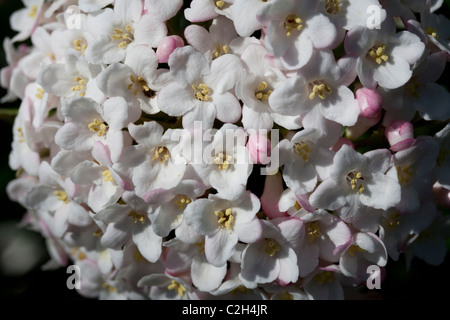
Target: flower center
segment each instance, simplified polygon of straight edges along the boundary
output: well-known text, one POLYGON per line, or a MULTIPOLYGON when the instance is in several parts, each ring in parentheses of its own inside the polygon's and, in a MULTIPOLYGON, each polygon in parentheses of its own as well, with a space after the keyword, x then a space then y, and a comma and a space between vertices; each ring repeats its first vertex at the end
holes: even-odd
POLYGON ((225 210, 225 212, 220 211, 216 211, 213 213, 217 216, 220 229, 221 228, 225 228, 229 230, 232 228, 232 225, 234 221, 234 216, 233 216, 231 208, 229 208, 225 210))
POLYGON ((357 245, 351 245, 348 250, 348 253, 352 256, 353 256, 358 252, 365 252, 367 251, 363 249, 357 245))
POLYGON ((333 275, 331 271, 325 271, 318 274, 313 277, 318 283, 320 285, 324 284, 326 282, 331 283, 333 280, 333 275))
POLYGON ((396 229, 400 224, 400 214, 398 213, 391 213, 387 218, 386 217, 384 221, 386 225, 387 229, 392 230, 396 229))
POLYGON ((192 202, 191 198, 190 198, 183 194, 178 194, 174 199, 174 201, 177 206, 180 210, 184 210, 188 204, 192 202))
POLYGON ((413 176, 413 173, 412 168, 410 164, 405 164, 407 165, 398 165, 396 166, 397 172, 398 180, 400 184, 406 184, 410 182, 413 176))
POLYGON ((37 97, 35 98, 42 99, 43 99, 45 92, 43 89, 44 88, 37 88, 35 96, 37 97))
POLYGON ((436 39, 438 39, 437 31, 436 28, 431 27, 427 27, 426 29, 425 27, 425 32, 429 35, 430 35, 436 39))
POLYGON ((75 50, 81 52, 84 56, 84 53, 87 47, 87 44, 85 40, 83 39, 77 39, 73 41, 73 46, 75 50))
POLYGON ((199 241, 194 244, 199 250, 199 254, 201 254, 205 253, 205 241, 204 239, 200 241, 199 241))
POLYGON ((213 53, 213 59, 217 58, 223 55, 229 53, 229 47, 226 45, 224 45, 218 44, 215 51, 213 53))
POLYGON ((340 8, 340 0, 325 0, 325 10, 330 14, 335 14, 339 12, 340 8))
POLYGON ((125 30, 118 28, 114 28, 114 33, 115 34, 111 35, 111 39, 114 40, 120 41, 118 45, 119 48, 126 48, 130 43, 134 41, 134 30, 130 25, 126 25, 125 30))
POLYGON ((294 148, 295 152, 299 154, 305 162, 308 161, 309 154, 310 154, 312 150, 308 144, 304 142, 298 142, 294 144, 294 148))
POLYGON ((270 238, 269 239, 265 239, 265 243, 264 250, 268 255, 272 257, 273 256, 280 250, 280 246, 279 245, 274 239, 270 238))
POLYGON ((140 214, 133 210, 127 215, 133 218, 134 222, 134 223, 141 222, 139 223, 144 224, 145 220, 146 220, 146 216, 144 214, 140 214))
POLYGON ((79 92, 79 96, 81 96, 81 97, 85 96, 86 87, 87 81, 84 79, 80 77, 74 77, 73 80, 74 81, 77 83, 76 85, 71 87, 71 91, 74 92, 79 92))
POLYGON ((69 203, 69 198, 66 192, 62 190, 56 190, 58 191, 54 191, 54 195, 57 196, 58 200, 61 201, 66 204, 69 203))
POLYGON ((184 295, 186 291, 186 288, 182 285, 176 281, 174 280, 172 280, 170 284, 167 288, 170 290, 175 290, 178 294, 181 299, 184 295))
POLYGON ((297 30, 301 30, 303 27, 303 23, 302 21, 296 14, 292 13, 293 14, 289 14, 285 19, 284 23, 284 27, 286 31, 286 36, 291 36, 292 32, 293 31, 297 30))
POLYGON ((166 147, 162 146, 158 146, 155 150, 154 156, 152 160, 154 161, 159 160, 159 163, 167 165, 168 160, 170 159, 170 155, 169 151, 166 147))
POLYGON ((361 172, 350 172, 347 176, 347 181, 352 190, 357 191, 357 193, 362 193, 364 189, 364 185, 361 183, 364 179, 362 176, 361 172))
POLYGON ((266 81, 262 81, 257 87, 255 91, 255 97, 259 100, 264 102, 268 100, 272 92, 272 90, 268 89, 268 85, 266 81))
POLYGON ((198 86, 194 85, 192 85, 192 87, 194 90, 194 97, 199 100, 204 102, 210 100, 210 95, 211 91, 209 87, 205 84, 204 83, 200 83, 198 86))
POLYGON ((320 99, 324 100, 327 96, 324 94, 329 94, 328 95, 332 93, 332 90, 324 81, 320 80, 315 80, 317 81, 310 82, 308 85, 309 90, 310 94, 309 95, 309 99, 314 99, 317 95, 320 99))
POLYGON ((386 47, 385 43, 380 45, 376 45, 371 48, 368 52, 367 54, 378 64, 380 64, 383 62, 387 62, 389 58, 385 53, 386 47))
POLYGON ((148 97, 152 97, 155 93, 149 88, 147 83, 145 79, 141 76, 136 77, 132 75, 130 78, 131 83, 128 86, 128 90, 133 90, 133 95, 136 96, 138 95, 139 91, 142 91, 145 96, 148 97))
POLYGON ((320 225, 321 224, 317 221, 310 221, 305 224, 306 231, 308 240, 310 243, 313 243, 315 239, 321 236, 320 225))
POLYGON ((98 120, 99 119, 94 119, 90 124, 89 122, 88 127, 91 132, 97 133, 98 137, 106 135, 107 129, 108 129, 107 125, 106 125, 98 120))
POLYGON ((219 153, 214 160, 213 163, 218 165, 219 166, 219 170, 228 170, 230 163, 231 165, 232 157, 223 153, 219 153))

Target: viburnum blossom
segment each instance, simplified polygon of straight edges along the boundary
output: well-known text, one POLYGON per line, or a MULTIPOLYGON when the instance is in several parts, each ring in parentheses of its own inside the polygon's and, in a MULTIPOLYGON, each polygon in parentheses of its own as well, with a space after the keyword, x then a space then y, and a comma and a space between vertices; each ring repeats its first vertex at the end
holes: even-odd
POLYGON ((2 65, 0 83, 7 91, 1 103, 19 101, 17 110, 0 110, 1 119, 16 112, 11 124, 12 135, 8 166, 17 173, 6 189, 9 197, 27 210, 20 224, 42 234, 50 257, 44 268, 56 268, 73 264, 81 269, 80 295, 88 298, 175 300, 220 299, 296 300, 361 298, 372 287, 370 280, 392 279, 389 266, 404 257, 408 268, 413 268, 415 258, 435 266, 445 261, 450 235, 450 101, 445 73, 449 57, 448 20, 441 12, 443 1, 407 0, 191 0, 23 0, 23 8, 10 15, 10 23, 15 35, 3 40, 7 66, 2 65))

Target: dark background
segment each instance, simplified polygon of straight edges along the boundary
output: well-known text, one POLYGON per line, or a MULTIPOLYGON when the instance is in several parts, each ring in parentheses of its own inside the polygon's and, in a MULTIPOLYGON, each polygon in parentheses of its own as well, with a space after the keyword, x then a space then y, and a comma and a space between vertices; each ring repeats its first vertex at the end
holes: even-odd
MULTIPOLYGON (((361 289, 360 293, 369 293, 369 297, 373 299, 384 299, 388 300, 411 299, 430 300, 448 298, 447 290, 450 283, 450 258, 448 254, 444 263, 437 267, 431 266, 416 258, 414 259, 410 271, 406 270, 406 266, 403 255, 398 262, 389 260, 387 268, 387 276, 381 286, 381 290, 373 290, 361 289)), ((45 250, 45 243, 43 238, 38 234, 31 231, 22 230, 22 234, 41 252, 41 258, 29 272, 21 275, 6 274, 0 269, 0 299, 27 299, 52 301, 53 300, 76 300, 83 299, 73 290, 66 289, 66 281, 69 275, 63 267, 52 271, 44 271, 39 267, 50 258, 45 250)), ((15 178, 15 173, 8 167, 8 156, 11 149, 13 117, 0 117, 0 128, 1 132, 0 141, 1 146, 0 169, 0 227, 13 226, 19 222, 26 210, 18 204, 10 201, 5 191, 7 183, 15 178)), ((1 44, 5 36, 12 37, 15 33, 9 28, 9 17, 13 12, 22 7, 21 0, 0 0, 0 38, 1 44)), ((450 18, 450 0, 446 0, 444 6, 438 11, 450 18)), ((20 101, 0 105, 1 109, 15 108, 19 106, 20 101)), ((2 45, 0 51, 0 68, 5 67, 6 63, 2 45)), ((4 252, 4 244, 0 244, 0 257, 4 252)), ((7 92, 0 87, 0 97, 4 96, 7 92)), ((359 299, 359 295, 350 294, 349 298, 359 299)), ((19 235, 18 231, 14 229, 14 235, 19 235)))

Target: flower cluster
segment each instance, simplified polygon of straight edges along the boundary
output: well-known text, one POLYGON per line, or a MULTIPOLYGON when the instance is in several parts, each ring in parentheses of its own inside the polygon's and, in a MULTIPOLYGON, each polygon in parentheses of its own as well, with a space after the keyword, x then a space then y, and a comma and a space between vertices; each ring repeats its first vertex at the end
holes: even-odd
POLYGON ((184 3, 180 0, 23 0, 25 7, 11 15, 11 26, 18 34, 3 42, 9 65, 1 70, 1 85, 9 90, 3 101, 22 100, 14 124, 10 166, 18 175, 6 188, 11 199, 26 207, 25 224, 44 235, 51 258, 48 268, 74 264, 81 268, 80 294, 103 299, 344 299, 344 288, 366 285, 370 277, 368 266, 385 267, 389 259, 398 260, 403 253, 409 263, 416 257, 436 266, 444 261, 450 220, 442 211, 450 203, 450 94, 438 81, 450 56, 449 20, 436 12, 444 1, 356 0, 194 0, 184 3))

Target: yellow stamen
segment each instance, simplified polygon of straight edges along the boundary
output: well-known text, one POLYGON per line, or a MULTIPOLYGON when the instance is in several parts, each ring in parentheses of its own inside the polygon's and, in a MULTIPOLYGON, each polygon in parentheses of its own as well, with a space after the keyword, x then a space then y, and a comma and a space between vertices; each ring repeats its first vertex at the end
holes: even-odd
POLYGON ((322 81, 314 81, 309 84, 310 90, 309 100, 310 99, 314 99, 317 95, 320 99, 324 100, 326 97, 325 93, 326 94, 330 95, 332 93, 332 89, 326 84, 322 81))
POLYGON ((30 13, 29 11, 28 15, 30 18, 35 18, 37 14, 38 8, 38 6, 37 5, 33 5, 31 8, 30 13))
POLYGON ((213 163, 219 165, 219 170, 227 170, 228 168, 231 163, 232 157, 223 153, 219 153, 214 160, 213 163))
POLYGON ((110 182, 114 181, 114 180, 111 174, 110 170, 106 170, 102 172, 102 174, 104 177, 104 181, 110 181, 110 182))
POLYGON ((180 210, 184 210, 188 204, 192 202, 191 198, 190 198, 183 194, 178 194, 174 199, 175 203, 180 210))
POLYGON ((134 41, 134 29, 129 25, 128 24, 125 28, 125 32, 123 29, 118 28, 114 28, 114 33, 115 34, 111 35, 111 39, 114 40, 120 41, 118 45, 119 48, 123 49, 127 47, 130 43, 134 41))
POLYGON ((312 151, 310 147, 307 143, 301 142, 294 144, 294 149, 302 158, 305 162, 308 161, 309 155, 312 151))
POLYGON ((331 283, 333 280, 333 275, 331 271, 325 271, 318 274, 313 277, 318 283, 320 285, 324 284, 326 282, 331 283))
POLYGON ((265 239, 265 244, 264 251, 271 257, 275 255, 275 253, 279 251, 280 249, 280 247, 277 242, 273 239, 265 239))
POLYGON ((226 2, 219 0, 221 1, 216 1, 215 4, 217 8, 222 9, 225 3, 226 2))
POLYGON ((168 160, 170 159, 170 155, 169 151, 166 147, 162 146, 158 146, 155 150, 154 156, 152 160, 155 161, 159 160, 159 163, 162 164, 167 165, 168 160))
POLYGON ((268 89, 268 85, 266 81, 262 81, 257 87, 255 93, 255 97, 259 100, 264 102, 268 100, 272 92, 273 91, 268 89))
POLYGON ((182 285, 176 281, 174 280, 172 280, 170 285, 167 288, 170 290, 176 290, 180 298, 182 298, 184 295, 186 291, 186 288, 182 285))
POLYGON ((216 48, 216 50, 213 54, 213 59, 217 58, 225 54, 229 53, 229 47, 226 45, 222 45, 218 44, 216 48))
POLYGON ((94 119, 91 123, 88 124, 88 128, 89 128, 91 132, 96 132, 99 137, 102 136, 106 135, 107 127, 104 123, 100 122, 98 119, 94 119))
POLYGON ((364 179, 361 172, 350 172, 347 177, 347 181, 349 184, 352 190, 354 190, 359 193, 362 193, 364 190, 364 186, 362 183, 358 183, 361 181, 359 180, 364 180, 364 179))
POLYGON ((385 43, 381 45, 376 45, 371 48, 368 52, 368 55, 372 58, 374 59, 377 64, 381 64, 383 62, 387 62, 389 58, 385 53, 386 47, 385 43))
POLYGON ((42 99, 43 99, 43 97, 45 93, 45 91, 41 88, 37 88, 35 96, 37 97, 35 98, 42 99))
POLYGON ((210 99, 210 95, 211 91, 209 87, 205 84, 204 83, 200 83, 198 86, 192 85, 192 87, 194 90, 194 94, 195 98, 201 101, 209 101, 210 99))
POLYGON ((293 30, 300 30, 303 28, 303 24, 301 19, 296 15, 292 13, 293 14, 290 14, 285 18, 284 27, 286 30, 286 36, 291 36, 293 30))
POLYGON ((127 215, 134 219, 134 223, 140 222, 140 223, 144 224, 145 220, 146 220, 146 216, 143 214, 139 214, 135 211, 133 210, 127 215))
POLYGON ((363 249, 357 245, 351 245, 348 250, 348 252, 352 257, 353 255, 354 257, 355 253, 360 252, 365 252, 367 251, 363 249))
POLYGON ((313 243, 315 239, 321 236, 320 225, 321 224, 317 221, 310 221, 305 224, 307 238, 310 243, 313 243))
POLYGON ((81 52, 84 56, 84 53, 87 47, 87 43, 82 39, 77 39, 73 41, 73 46, 75 50, 81 52))
POLYGON ((325 0, 325 7, 326 11, 330 14, 335 14, 339 12, 340 10, 340 0, 325 0))
POLYGON ((234 221, 234 216, 233 216, 231 208, 229 208, 225 210, 225 213, 221 211, 215 211, 214 213, 218 218, 219 227, 221 228, 225 228, 229 230, 232 228, 232 225, 234 221))
POLYGON ((62 190, 56 190, 58 191, 54 191, 54 195, 57 196, 58 200, 61 201, 66 204, 69 203, 69 198, 66 192, 62 190))
POLYGON ((438 39, 438 35, 436 31, 437 31, 436 28, 428 27, 426 29, 425 27, 425 32, 429 35, 430 35, 436 39, 438 39))

